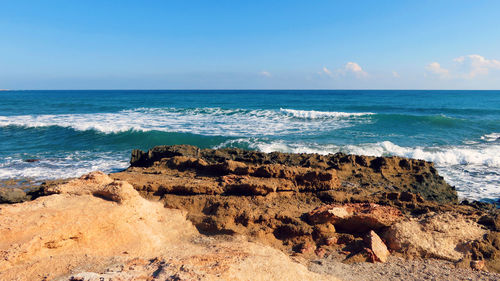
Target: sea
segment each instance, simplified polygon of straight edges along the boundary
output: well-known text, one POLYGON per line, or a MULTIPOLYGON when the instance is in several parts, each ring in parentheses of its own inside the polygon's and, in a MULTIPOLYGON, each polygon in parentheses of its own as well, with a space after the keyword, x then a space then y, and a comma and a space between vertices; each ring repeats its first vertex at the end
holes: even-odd
POLYGON ((75 177, 91 171, 117 172, 128 167, 131 150, 137 148, 146 150, 157 145, 190 144, 205 148, 235 147, 266 152, 278 151, 282 152, 327 154, 339 152, 379 156, 393 155, 433 161, 439 172, 451 185, 455 186, 461 198, 494 202, 500 198, 500 91, 352 90, 111 90, 90 90, 82 91, 55 90, 36 91, 19 91, 0 91, 0 179, 29 179, 36 181, 59 178, 75 177))

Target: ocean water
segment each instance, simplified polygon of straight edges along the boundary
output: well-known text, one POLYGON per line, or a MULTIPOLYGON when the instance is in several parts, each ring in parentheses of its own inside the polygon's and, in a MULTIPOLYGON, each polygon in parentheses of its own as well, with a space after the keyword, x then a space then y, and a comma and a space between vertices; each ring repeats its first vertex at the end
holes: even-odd
POLYGON ((500 199, 500 91, 364 91, 360 90, 312 91, 308 90, 298 91, 172 91, 0 91, 0 179, 29 178, 36 180, 77 176, 93 170, 118 171, 127 167, 131 150, 137 148, 145 150, 156 145, 171 144, 191 144, 206 148, 235 147, 264 151, 299 152, 326 154, 340 152, 370 155, 397 155, 435 162, 439 172, 448 182, 456 187, 461 197, 487 201, 500 199), (40 160, 36 162, 23 161, 32 158, 40 160))

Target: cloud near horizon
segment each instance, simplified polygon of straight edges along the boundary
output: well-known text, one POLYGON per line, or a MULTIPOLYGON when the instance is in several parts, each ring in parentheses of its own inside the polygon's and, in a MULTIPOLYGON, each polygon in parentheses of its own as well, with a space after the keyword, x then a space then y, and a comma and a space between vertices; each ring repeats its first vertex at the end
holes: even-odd
POLYGON ((426 70, 430 73, 438 76, 441 78, 449 78, 449 70, 441 67, 441 65, 437 62, 432 62, 426 66, 426 70))
POLYGON ((433 62, 427 65, 426 69, 429 73, 437 76, 443 79, 453 78, 458 79, 472 79, 479 76, 485 76, 490 74, 490 70, 500 70, 500 61, 493 59, 487 59, 481 55, 473 54, 471 55, 461 56, 457 58, 453 59, 454 65, 449 69, 444 68, 437 62, 433 62))
POLYGON ((368 76, 368 73, 363 70, 363 69, 358 63, 354 62, 347 62, 343 67, 339 68, 334 71, 332 71, 326 67, 322 67, 322 71, 318 72, 321 75, 326 75, 332 77, 336 77, 348 75, 353 75, 357 78, 363 78, 368 76))
POLYGON ((345 73, 351 73, 355 75, 359 78, 362 77, 367 77, 368 75, 368 73, 364 71, 360 65, 358 63, 354 62, 349 62, 345 64, 343 69, 341 70, 345 73))
POLYGON ((270 72, 266 71, 263 71, 259 72, 259 75, 265 77, 270 77, 272 76, 270 72))

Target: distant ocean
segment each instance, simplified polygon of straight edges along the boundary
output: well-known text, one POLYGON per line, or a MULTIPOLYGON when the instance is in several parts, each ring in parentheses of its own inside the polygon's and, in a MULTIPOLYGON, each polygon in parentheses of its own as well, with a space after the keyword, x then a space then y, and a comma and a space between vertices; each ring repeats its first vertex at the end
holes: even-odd
POLYGON ((0 92, 0 179, 17 178, 29 178, 37 180, 77 176, 96 169, 108 172, 118 171, 127 167, 131 150, 137 148, 145 150, 156 145, 191 144, 206 148, 235 147, 264 151, 301 152, 326 154, 340 152, 370 155, 394 155, 422 159, 435 162, 439 172, 448 182, 456 187, 461 197, 490 201, 500 199, 500 91, 356 91, 314 91, 310 90, 298 91, 218 91, 5 91, 0 92), (35 162, 25 162, 26 159, 40 159, 35 162))

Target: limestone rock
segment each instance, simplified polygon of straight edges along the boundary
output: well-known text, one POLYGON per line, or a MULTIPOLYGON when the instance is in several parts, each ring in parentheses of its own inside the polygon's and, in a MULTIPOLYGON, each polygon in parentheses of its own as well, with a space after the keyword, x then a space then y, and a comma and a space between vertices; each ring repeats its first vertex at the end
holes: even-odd
POLYGON ((464 257, 464 254, 470 252, 470 243, 475 240, 481 239, 486 232, 476 223, 468 220, 461 215, 449 213, 442 213, 440 214, 433 214, 416 219, 410 219, 396 223, 390 227, 384 235, 389 248, 397 251, 424 257, 432 257, 446 259, 452 261, 458 261, 464 257))
POLYGON ((5 203, 17 203, 25 201, 28 199, 25 192, 22 189, 9 187, 0 187, 0 204, 5 203))
POLYGON ((64 184, 49 187, 52 195, 44 196, 32 201, 11 205, 0 205, 0 280, 151 280, 155 279, 162 280, 338 280, 332 276, 325 276, 310 272, 305 266, 294 262, 285 254, 276 249, 251 242, 242 237, 222 238, 200 236, 183 211, 165 208, 161 203, 146 200, 127 182, 113 180, 103 173, 95 172, 64 184))
POLYGON ((365 242, 372 251, 375 257, 375 260, 378 261, 382 262, 386 262, 389 256, 390 256, 390 252, 388 251, 387 247, 378 235, 372 230, 369 233, 365 238, 365 242))
POLYGON ((216 171, 221 175, 233 174, 240 175, 247 175, 253 173, 256 178, 285 178, 297 182, 299 187, 307 187, 302 191, 309 191, 328 190, 337 184, 328 183, 328 178, 333 176, 333 182, 349 182, 351 186, 362 186, 362 192, 368 195, 382 191, 393 192, 395 186, 399 192, 411 192, 406 194, 420 194, 416 197, 439 202, 457 202, 458 198, 455 189, 445 182, 431 163, 420 160, 397 157, 378 157, 350 155, 339 153, 332 155, 304 154, 278 153, 280 152, 266 153, 235 148, 211 149, 200 149, 194 146, 184 145, 174 145, 172 146, 157 146, 146 152, 136 150, 132 151, 131 168, 137 167, 152 168, 155 164, 163 159, 171 159, 177 157, 186 157, 192 159, 198 159, 208 166, 202 168, 198 167, 194 170, 198 172, 210 170, 216 171), (298 172, 302 175, 293 176, 301 168, 311 169, 306 173, 298 172))

